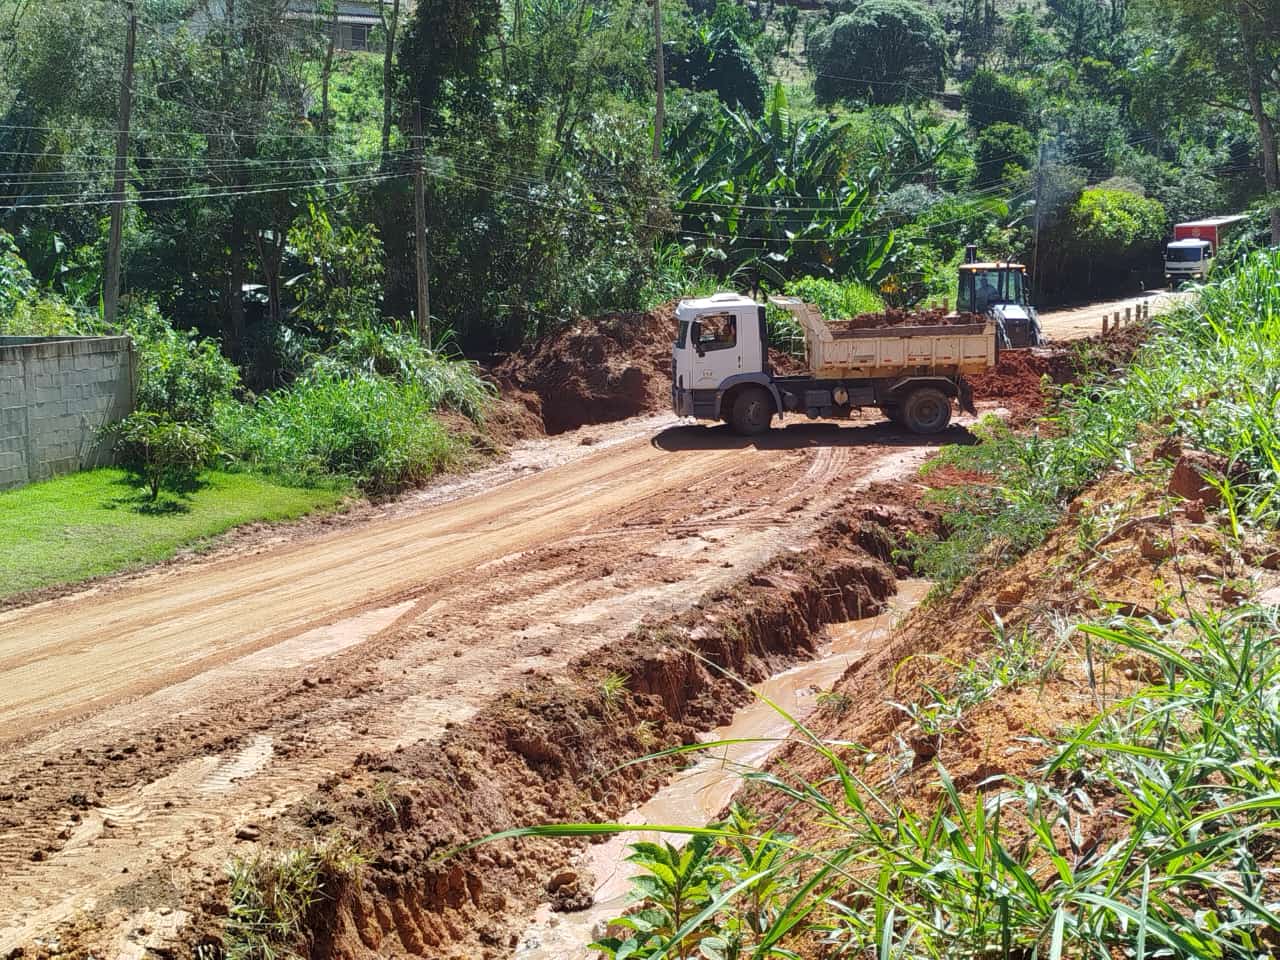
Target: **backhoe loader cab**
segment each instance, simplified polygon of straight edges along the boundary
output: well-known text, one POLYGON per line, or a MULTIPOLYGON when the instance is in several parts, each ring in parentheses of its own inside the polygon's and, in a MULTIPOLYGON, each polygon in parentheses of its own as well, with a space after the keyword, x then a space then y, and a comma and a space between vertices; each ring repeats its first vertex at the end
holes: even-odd
POLYGON ((1003 346, 1012 347, 1040 346, 1042 340, 1037 314, 1028 301, 1026 267, 1021 264, 1005 262, 976 262, 975 250, 971 247, 968 253, 970 259, 960 265, 957 304, 957 311, 989 315, 996 320, 1003 346))

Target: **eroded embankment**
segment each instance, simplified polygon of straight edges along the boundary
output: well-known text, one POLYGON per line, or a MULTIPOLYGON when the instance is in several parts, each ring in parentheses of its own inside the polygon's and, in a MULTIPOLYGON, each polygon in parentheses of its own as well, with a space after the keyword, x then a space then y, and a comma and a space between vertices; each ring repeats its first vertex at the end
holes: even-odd
POLYGON ((317 868, 324 876, 322 891, 301 921, 279 940, 310 957, 370 956, 390 950, 431 957, 504 957, 539 897, 565 909, 589 903, 590 880, 566 868, 578 846, 569 841, 525 838, 440 859, 459 844, 503 829, 544 823, 610 820, 657 791, 675 769, 675 761, 660 761, 618 772, 620 763, 697 739, 698 733, 725 721, 750 694, 708 666, 708 662, 748 682, 760 680, 815 652, 823 625, 876 614, 897 587, 891 556, 907 531, 934 530, 938 519, 926 511, 884 503, 909 499, 901 489, 872 488, 841 503, 806 549, 767 563, 732 589, 701 598, 686 614, 642 625, 623 642, 554 676, 533 671, 524 686, 437 740, 423 741, 388 755, 363 754, 352 769, 325 781, 313 797, 291 809, 261 841, 257 867, 249 869, 250 883, 218 885, 198 910, 190 943, 216 955, 251 933, 238 924, 247 898, 283 881, 272 865, 287 851, 321 850, 317 868), (358 851, 365 865, 329 853, 336 848, 358 851))
MULTIPOLYGON (((1033 937, 1039 904, 1078 903, 1108 882, 1128 910, 1147 897, 1141 855, 1132 870, 1121 869, 1126 843, 1146 851, 1186 844, 1185 827, 1220 788, 1226 803, 1240 799, 1241 785, 1220 772, 1207 779, 1191 777, 1196 803, 1173 797, 1182 762, 1191 762, 1200 725, 1210 714, 1176 714, 1179 702, 1192 705, 1220 655, 1237 690, 1244 691, 1260 666, 1247 641, 1229 638, 1229 630, 1254 623, 1266 632, 1267 612, 1280 604, 1280 545, 1274 534, 1233 533, 1209 476, 1220 475, 1227 465, 1174 440, 1141 445, 1133 471, 1106 475, 1075 499, 1045 542, 1003 569, 992 552, 955 591, 917 609, 879 652, 852 666, 808 725, 818 737, 850 746, 838 752, 887 821, 901 825, 902 854, 893 893, 915 908, 977 912, 994 901, 959 906, 963 880, 942 871, 913 885, 911 855, 924 864, 951 864, 963 876, 965 852, 1001 841, 1009 870, 1003 874, 992 852, 991 891, 1023 869, 1041 891, 1034 904, 1020 902, 1010 937, 1033 937), (961 825, 934 848, 912 830, 942 815, 961 825), (1165 743, 1171 723, 1190 744, 1185 760, 1165 743), (1202 647, 1160 646, 1175 636, 1190 644, 1203 627, 1213 642, 1202 647), (996 827, 965 819, 984 808, 1002 811, 996 827), (1159 798, 1160 819, 1143 815, 1147 787, 1159 798), (1148 743, 1138 732, 1145 721, 1164 732, 1148 743), (1045 809, 1020 807, 1026 797, 1041 797, 1045 809), (1109 732, 1121 741, 1114 751, 1104 744, 1109 732)), ((1225 912, 1231 883, 1252 882, 1258 902, 1274 902, 1278 834, 1263 814, 1247 829, 1235 813, 1242 838, 1237 853, 1213 849, 1215 830, 1187 849, 1186 862, 1204 863, 1204 889, 1222 889, 1221 898, 1196 901, 1225 912), (1262 866, 1255 879, 1234 872, 1246 857, 1262 866)), ((866 877, 879 867, 870 833, 857 834, 858 815, 831 788, 823 791, 853 826, 842 834, 783 791, 749 785, 737 798, 767 828, 796 836, 798 844, 827 850, 865 843, 866 877)), ((794 740, 771 759, 769 772, 799 788, 831 777, 830 763, 794 740)), ((810 930, 786 942, 802 956, 829 956, 831 938, 861 936, 847 917, 826 931, 810 930)), ((1215 697, 1203 696, 1223 717, 1250 711, 1245 692, 1215 697)), ((1176 903, 1178 889, 1152 868, 1149 898, 1176 903)), ((866 896, 838 886, 822 896, 867 904, 866 896)), ((1252 775, 1245 733, 1232 746, 1242 751, 1240 780, 1252 775)), ((1261 940, 1269 956, 1276 947, 1273 930, 1261 940)), ((997 936, 976 927, 970 937, 997 936)))

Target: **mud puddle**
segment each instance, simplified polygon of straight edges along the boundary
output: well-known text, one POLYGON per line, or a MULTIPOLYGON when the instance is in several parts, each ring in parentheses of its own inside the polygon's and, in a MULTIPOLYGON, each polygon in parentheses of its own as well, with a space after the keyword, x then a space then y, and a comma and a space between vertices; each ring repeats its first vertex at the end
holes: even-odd
MULTIPOLYGON (((817 709, 819 692, 830 689, 850 666, 885 640, 897 622, 923 600, 932 584, 928 580, 900 580, 899 590, 879 616, 826 626, 827 641, 817 658, 781 672, 752 688, 759 696, 736 713, 732 721, 707 733, 704 742, 746 740, 707 750, 696 764, 675 777, 666 787, 622 818, 622 823, 698 826, 711 822, 730 801, 742 782, 737 772, 745 767, 757 767, 785 741, 792 727, 767 700, 802 721, 817 709)), ((626 911, 634 869, 625 859, 629 845, 639 840, 668 841, 680 846, 688 837, 641 831, 615 836, 582 852, 574 868, 583 876, 594 877, 594 905, 575 913, 555 913, 548 904, 541 905, 513 954, 514 960, 587 960, 598 955, 587 946, 603 934, 608 922, 626 911)))

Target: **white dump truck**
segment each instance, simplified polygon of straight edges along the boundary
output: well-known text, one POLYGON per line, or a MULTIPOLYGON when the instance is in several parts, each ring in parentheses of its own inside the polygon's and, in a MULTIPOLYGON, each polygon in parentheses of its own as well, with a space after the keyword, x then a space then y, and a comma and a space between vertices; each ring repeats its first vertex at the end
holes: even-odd
POLYGON ((808 369, 800 375, 777 375, 769 363, 766 308, 752 299, 733 293, 720 293, 710 297, 681 301, 677 309, 678 333, 673 348, 672 404, 677 415, 727 422, 741 435, 756 435, 768 429, 774 417, 796 412, 811 418, 846 417, 859 408, 876 407, 895 422, 918 434, 934 434, 949 426, 953 402, 973 413, 971 392, 963 377, 990 369, 998 359, 997 324, 988 317, 979 322, 859 329, 847 323, 827 323, 816 306, 792 298, 774 297, 771 302, 791 312, 804 330, 808 369))

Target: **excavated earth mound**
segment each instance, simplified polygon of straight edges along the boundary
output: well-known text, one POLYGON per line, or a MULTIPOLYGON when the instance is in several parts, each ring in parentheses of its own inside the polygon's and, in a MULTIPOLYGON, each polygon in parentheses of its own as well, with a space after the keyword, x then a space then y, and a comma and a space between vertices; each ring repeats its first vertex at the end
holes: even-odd
POLYGON ((1048 377, 1051 383, 1060 385, 1070 381, 1076 376, 1071 354, 1041 350, 1003 350, 996 367, 984 373, 966 377, 973 390, 973 398, 978 401, 998 401, 1010 411, 1010 423, 1015 426, 1021 425, 1042 412, 1045 398, 1043 378, 1048 377))
POLYGON ((648 312, 615 313, 580 321, 512 355, 494 370, 494 376, 504 391, 513 394, 541 419, 547 434, 561 433, 587 424, 610 422, 670 407, 671 345, 677 333, 673 302, 648 312))

